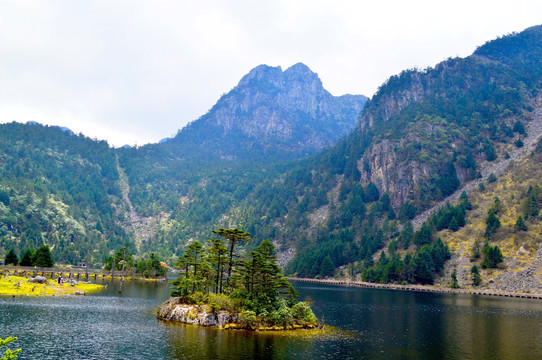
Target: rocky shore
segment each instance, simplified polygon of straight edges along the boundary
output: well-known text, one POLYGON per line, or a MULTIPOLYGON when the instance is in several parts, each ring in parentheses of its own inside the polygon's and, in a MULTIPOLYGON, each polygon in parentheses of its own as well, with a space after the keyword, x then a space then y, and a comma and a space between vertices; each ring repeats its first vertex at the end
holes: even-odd
POLYGON ((184 303, 180 297, 173 297, 164 302, 158 309, 157 316, 159 319, 164 320, 206 327, 214 327, 222 329, 230 329, 268 331, 306 329, 316 328, 320 325, 316 324, 309 325, 291 324, 283 326, 265 326, 253 321, 249 321, 244 317, 242 313, 234 313, 224 310, 212 311, 210 306, 206 305, 188 304, 184 303))

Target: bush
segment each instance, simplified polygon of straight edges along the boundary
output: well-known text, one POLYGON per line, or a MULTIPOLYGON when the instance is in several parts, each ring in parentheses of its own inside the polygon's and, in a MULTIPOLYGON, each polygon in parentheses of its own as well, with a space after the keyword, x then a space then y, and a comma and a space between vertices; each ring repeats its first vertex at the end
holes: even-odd
POLYGON ((292 310, 284 304, 277 309, 271 312, 267 317, 268 322, 271 324, 280 326, 285 327, 292 325, 294 318, 292 314, 292 310))
POLYGON ((259 320, 255 312, 248 310, 244 310, 246 311, 242 311, 239 315, 239 323, 249 328, 256 328, 259 324, 259 320))
POLYGON ((187 297, 189 302, 193 304, 196 304, 201 305, 208 302, 209 298, 210 297, 206 294, 202 292, 195 292, 193 293, 188 295, 187 297))
POLYGON ((234 299, 224 294, 214 294, 212 293, 208 295, 208 301, 213 309, 218 310, 225 310, 231 312, 238 312, 241 308, 241 301, 238 299, 234 299))
POLYGON ((299 302, 291 308, 291 312, 294 319, 299 321, 303 323, 316 323, 317 319, 312 310, 309 303, 307 302, 299 302))
POLYGON ((489 182, 487 183, 492 183, 496 181, 497 179, 496 175, 492 173, 488 176, 487 181, 489 182))

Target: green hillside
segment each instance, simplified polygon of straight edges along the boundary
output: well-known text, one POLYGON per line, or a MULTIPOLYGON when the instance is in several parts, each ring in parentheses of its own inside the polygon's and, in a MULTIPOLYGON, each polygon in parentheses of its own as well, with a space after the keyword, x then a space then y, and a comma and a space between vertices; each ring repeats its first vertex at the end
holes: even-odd
POLYGON ((64 129, 33 124, 26 125, 15 123, 0 125, 0 249, 15 249, 18 254, 29 248, 36 249, 44 242, 52 247, 57 261, 76 264, 87 259, 89 254, 92 262, 101 262, 103 255, 111 248, 130 240, 124 229, 120 225, 123 215, 115 212, 115 204, 121 196, 121 190, 119 186, 116 153, 104 142, 98 142, 64 129))
MULTIPOLYGON (((369 281, 429 283, 448 281, 452 264, 463 254, 487 220, 493 223, 489 241, 479 246, 498 255, 493 244, 501 244, 506 263, 517 249, 504 243, 525 241, 522 249, 532 255, 537 247, 537 227, 534 213, 523 219, 528 232, 514 233, 502 241, 499 237, 512 221, 518 221, 517 199, 538 194, 535 182, 530 190, 510 176, 510 186, 523 186, 513 201, 502 195, 496 195, 511 206, 510 215, 494 214, 502 223, 498 228, 480 200, 508 175, 508 163, 515 160, 517 168, 523 166, 522 149, 530 149, 541 135, 542 27, 538 26, 488 42, 467 58, 450 58, 432 68, 407 70, 386 80, 358 115, 364 97, 351 96, 333 97, 323 89, 317 75, 300 63, 287 70, 262 66, 253 69, 205 115, 165 142, 134 148, 116 149, 62 129, 13 123, 0 126, 1 181, 0 206, 2 220, 0 249, 5 252, 12 247, 19 252, 44 242, 52 246, 56 261, 76 263, 85 260, 89 252, 94 262, 126 244, 141 256, 154 251, 167 260, 174 260, 191 240, 206 240, 210 228, 241 228, 259 239, 271 239, 278 251, 278 260, 288 273, 303 277, 349 276, 369 281), (483 180, 488 192, 473 193, 474 185, 483 180), (357 119, 355 129, 343 136, 357 119), (489 174, 496 171, 496 183, 489 174), (476 231, 470 225, 477 220, 476 231), (435 206, 441 210, 427 212, 435 206), (460 197, 463 187, 468 191, 460 197)), ((464 273, 460 264, 456 271, 461 285, 470 275, 464 273)), ((482 269, 482 279, 486 282, 491 270, 482 269)), ((474 261, 482 268, 483 255, 474 261)))

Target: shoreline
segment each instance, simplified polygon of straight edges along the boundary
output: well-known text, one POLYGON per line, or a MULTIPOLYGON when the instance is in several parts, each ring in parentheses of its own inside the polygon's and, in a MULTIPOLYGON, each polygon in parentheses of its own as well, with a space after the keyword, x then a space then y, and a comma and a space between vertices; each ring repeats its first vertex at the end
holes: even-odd
POLYGON ((103 285, 86 282, 67 281, 62 284, 58 284, 56 280, 54 280, 43 278, 44 282, 31 282, 31 278, 12 275, 5 275, 0 277, 0 296, 53 296, 76 295, 86 295, 92 293, 99 292, 105 289, 103 285))
POLYGON ((250 315, 243 312, 231 311, 222 309, 213 311, 211 304, 188 304, 183 302, 181 297, 171 297, 160 305, 156 313, 158 319, 164 321, 224 330, 265 331, 285 331, 306 330, 320 328, 321 324, 317 322, 313 323, 303 322, 302 320, 292 318, 290 324, 268 324, 253 313, 250 315))
POLYGON ((519 298, 542 300, 542 294, 509 292, 494 290, 469 289, 463 288, 455 289, 435 286, 433 285, 416 285, 412 284, 408 285, 372 283, 359 281, 314 279, 306 278, 287 277, 288 280, 309 283, 327 284, 331 285, 380 289, 402 291, 425 292, 457 294, 478 295, 498 297, 519 298))

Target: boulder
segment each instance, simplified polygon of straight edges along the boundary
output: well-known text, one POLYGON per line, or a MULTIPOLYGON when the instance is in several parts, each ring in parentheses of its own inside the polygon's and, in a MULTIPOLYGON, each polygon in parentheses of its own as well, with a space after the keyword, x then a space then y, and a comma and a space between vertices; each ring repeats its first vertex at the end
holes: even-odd
POLYGON ((37 276, 33 278, 30 278, 28 281, 32 283, 46 284, 47 283, 47 279, 45 277, 41 276, 37 276))

